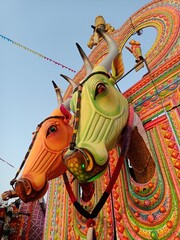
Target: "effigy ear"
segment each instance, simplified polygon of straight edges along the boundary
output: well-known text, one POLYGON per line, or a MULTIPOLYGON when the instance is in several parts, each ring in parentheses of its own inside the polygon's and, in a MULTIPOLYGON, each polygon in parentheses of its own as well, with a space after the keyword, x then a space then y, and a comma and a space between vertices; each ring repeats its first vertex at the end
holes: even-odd
MULTIPOLYGON (((63 101, 63 97, 62 97, 60 89, 54 81, 52 81, 56 94, 57 98, 58 106, 59 109, 55 109, 52 114, 53 115, 62 115, 64 123, 68 124, 71 118, 71 113, 68 111, 70 110, 69 107, 69 101, 70 101, 69 99, 64 102, 63 101), (60 113, 59 111, 60 109, 60 113)), ((71 82, 72 85, 73 83, 75 88, 75 83, 72 82, 72 80, 65 76, 68 80, 66 80, 71 82)))
POLYGON ((122 59, 122 53, 119 53, 114 59, 112 62, 111 68, 112 72, 111 74, 114 81, 118 80, 123 74, 124 72, 124 65, 122 59))
POLYGON ((60 107, 60 110, 64 116, 63 120, 65 124, 68 124, 72 116, 68 109, 62 104, 60 107))

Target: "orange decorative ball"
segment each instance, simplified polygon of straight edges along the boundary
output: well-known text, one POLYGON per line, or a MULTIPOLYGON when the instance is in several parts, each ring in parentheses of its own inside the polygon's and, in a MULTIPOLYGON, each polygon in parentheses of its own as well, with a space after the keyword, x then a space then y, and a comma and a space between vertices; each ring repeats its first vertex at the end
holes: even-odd
POLYGON ((139 230, 140 230, 138 226, 134 226, 134 230, 135 232, 139 232, 139 230))
POLYGON ((136 216, 134 217, 139 217, 139 213, 137 212, 136 211, 134 215, 136 216))
POLYGON ((122 218, 122 215, 118 213, 118 215, 117 213, 115 217, 118 221, 119 222, 120 222, 122 218))
POLYGON ((166 212, 166 209, 163 205, 160 209, 161 214, 162 213, 166 212))
POLYGON ((171 155, 173 158, 177 158, 179 154, 178 151, 173 151, 171 154, 171 155))
POLYGON ((159 198, 159 194, 155 193, 157 194, 154 194, 154 199, 158 199, 159 198))
POLYGON ((170 228, 174 227, 173 226, 173 223, 170 221, 167 222, 167 227, 170 228))
POLYGON ((151 213, 151 215, 148 215, 147 219, 151 224, 154 220, 154 217, 151 213))
POLYGON ((111 236, 112 236, 113 232, 113 230, 112 229, 108 229, 108 235, 111 236))
POLYGON ((146 200, 145 199, 144 204, 146 207, 150 206, 151 203, 150 200, 146 200))
POLYGON ((178 160, 177 160, 174 165, 174 167, 180 170, 180 161, 178 160))
POLYGON ((148 184, 149 188, 153 188, 154 184, 151 182, 148 184))
POLYGON ((124 231, 124 227, 121 225, 118 226, 118 231, 121 233, 125 232, 124 231))

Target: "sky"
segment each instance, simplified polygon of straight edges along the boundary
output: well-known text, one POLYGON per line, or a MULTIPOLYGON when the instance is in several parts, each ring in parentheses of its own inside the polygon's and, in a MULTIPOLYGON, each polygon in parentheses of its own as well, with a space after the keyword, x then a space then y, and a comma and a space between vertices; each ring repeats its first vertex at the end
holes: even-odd
MULTIPOLYGON (((76 47, 75 42, 79 43, 88 56, 91 51, 86 45, 92 33, 91 25, 94 25, 95 16, 102 15, 105 19, 106 23, 109 23, 116 29, 120 28, 130 16, 142 7, 152 1, 146 0, 93 0, 89 1, 83 0, 33 0, 29 1, 25 0, 0 0, 0 134, 0 158, 7 162, 0 161, 0 194, 7 190, 11 189, 10 182, 14 177, 26 153, 31 142, 32 134, 38 124, 49 115, 57 106, 56 96, 52 84, 52 79, 56 82, 64 94, 69 85, 60 77, 60 73, 73 78, 83 65, 81 58, 76 47), (49 58, 45 60, 42 56, 49 58), (10 164, 15 167, 10 166, 6 162, 10 164)), ((136 40, 141 42, 142 50, 144 54, 149 50, 155 39, 156 33, 152 28, 145 30, 141 36, 136 36, 136 40)), ((145 68, 137 73, 131 73, 126 79, 118 84, 123 92, 140 79, 148 71, 145 68)), ((134 59, 128 51, 123 50, 123 60, 125 63, 126 72, 134 66, 134 59)))

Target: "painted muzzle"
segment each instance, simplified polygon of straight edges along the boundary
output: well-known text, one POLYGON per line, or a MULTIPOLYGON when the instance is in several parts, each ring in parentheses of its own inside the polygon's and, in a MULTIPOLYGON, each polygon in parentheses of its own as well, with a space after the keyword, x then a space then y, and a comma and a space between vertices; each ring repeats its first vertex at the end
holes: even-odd
POLYGON ((80 148, 78 149, 76 148, 72 151, 68 151, 68 153, 66 153, 63 160, 67 168, 77 180, 81 183, 95 180, 98 176, 102 174, 106 168, 107 164, 106 162, 104 165, 98 165, 94 159, 94 158, 90 152, 88 150, 80 148))

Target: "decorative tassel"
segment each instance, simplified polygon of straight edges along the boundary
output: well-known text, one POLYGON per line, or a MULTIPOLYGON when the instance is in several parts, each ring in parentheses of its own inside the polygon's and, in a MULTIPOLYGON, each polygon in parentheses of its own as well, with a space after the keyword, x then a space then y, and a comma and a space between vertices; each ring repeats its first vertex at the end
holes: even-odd
POLYGON ((87 233, 87 240, 96 240, 96 236, 94 227, 89 227, 87 233))
POLYGON ((91 219, 88 219, 86 224, 87 224, 88 229, 87 234, 87 240, 96 240, 96 236, 94 227, 95 225, 95 221, 94 220, 90 218, 91 219))

